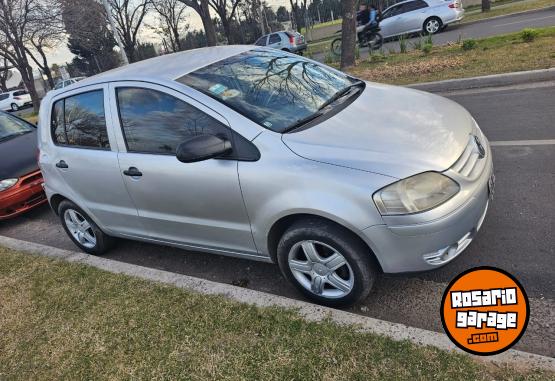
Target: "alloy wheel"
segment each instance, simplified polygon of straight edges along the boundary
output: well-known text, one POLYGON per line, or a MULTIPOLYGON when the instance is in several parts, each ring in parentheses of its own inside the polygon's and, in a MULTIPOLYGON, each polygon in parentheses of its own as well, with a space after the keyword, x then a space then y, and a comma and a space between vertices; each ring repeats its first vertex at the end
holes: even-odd
POLYGON ((343 255, 338 251, 332 247, 322 242, 311 240, 307 240, 296 243, 291 249, 288 256, 288 264, 291 271, 296 280, 306 289, 316 295, 326 298, 334 299, 344 297, 350 293, 354 286, 354 273, 351 267, 343 255))
POLYGON ((73 209, 67 209, 64 213, 64 221, 69 231, 73 238, 83 246, 90 249, 94 248, 96 245, 96 237, 94 232, 89 222, 77 211, 73 209))
POLYGON ((426 24, 426 31, 431 34, 433 34, 437 32, 440 28, 440 22, 436 19, 430 19, 426 24))

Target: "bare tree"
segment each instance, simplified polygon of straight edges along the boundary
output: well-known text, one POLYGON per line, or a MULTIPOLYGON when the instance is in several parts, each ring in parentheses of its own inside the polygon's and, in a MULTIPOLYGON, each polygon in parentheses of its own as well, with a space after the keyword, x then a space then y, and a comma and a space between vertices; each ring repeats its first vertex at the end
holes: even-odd
POLYGON ((355 65, 355 55, 356 33, 356 0, 344 0, 341 2, 342 10, 342 34, 341 57, 341 69, 345 69, 355 65))
POLYGON ((39 5, 38 0, 0 0, 0 56, 9 62, 20 72, 23 82, 31 97, 35 111, 38 111, 39 105, 39 99, 34 82, 33 71, 27 56, 26 41, 26 32, 33 21, 37 16, 39 5))
POLYGON ((234 17, 236 13, 237 7, 241 2, 241 0, 208 0, 210 5, 219 16, 226 36, 229 44, 234 43, 233 39, 233 35, 231 32, 231 22, 234 17))
POLYGON ((56 6, 52 3, 41 3, 37 10, 37 14, 29 24, 26 33, 26 41, 25 45, 27 54, 31 58, 46 77, 49 85, 53 89, 54 83, 48 61, 46 51, 54 48, 64 40, 63 35, 64 29, 62 19, 62 12, 61 7, 56 6))
POLYGON ((151 0, 109 0, 109 2, 116 25, 117 31, 121 38, 127 56, 130 62, 135 62, 137 59, 138 33, 143 23, 144 19, 150 8, 151 0))
POLYGON ((213 46, 217 45, 217 39, 216 32, 213 21, 210 15, 210 7, 208 1, 210 0, 178 0, 192 8, 193 8, 200 17, 202 21, 204 30, 206 35, 207 43, 208 46, 213 46))
POLYGON ((305 14, 306 12, 307 4, 307 0, 302 0, 299 4, 299 0, 290 0, 290 3, 293 16, 295 24, 295 26, 298 32, 301 32, 302 26, 302 25, 306 24, 305 14))
POLYGON ((9 70, 14 66, 12 66, 8 63, 7 59, 2 57, 0 61, 0 91, 4 92, 8 90, 7 83, 8 80, 10 76, 10 72, 9 70))
POLYGON ((181 36, 183 32, 188 29, 189 25, 185 24, 186 18, 185 12, 187 8, 187 6, 178 0, 153 0, 153 6, 158 14, 159 15, 160 27, 156 29, 158 33, 169 40, 169 44, 172 51, 175 52, 182 50, 181 36))

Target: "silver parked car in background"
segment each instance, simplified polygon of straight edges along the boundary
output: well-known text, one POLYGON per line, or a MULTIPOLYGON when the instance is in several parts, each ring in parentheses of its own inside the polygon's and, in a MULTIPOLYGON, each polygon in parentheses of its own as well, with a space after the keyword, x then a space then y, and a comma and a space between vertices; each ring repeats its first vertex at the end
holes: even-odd
POLYGON ((256 46, 265 46, 298 54, 302 55, 307 48, 305 37, 301 34, 297 32, 291 31, 281 31, 265 35, 259 38, 255 43, 256 46))
POLYGON ((45 180, 45 191, 67 234, 83 251, 100 255, 110 248, 115 236, 213 253, 277 263, 284 276, 311 300, 334 306, 353 304, 368 295, 378 272, 395 273, 436 269, 457 257, 475 237, 482 224, 493 189, 492 154, 487 140, 468 111, 448 99, 415 90, 361 81, 312 60, 278 50, 249 46, 223 46, 187 51, 146 60, 91 77, 60 91, 48 93, 41 104, 39 128, 39 164, 45 180))
POLYGON ((461 0, 407 0, 389 7, 383 11, 380 23, 381 33, 384 38, 392 37, 400 35, 421 32, 428 34, 433 34, 438 32, 444 27, 451 23, 462 20, 464 16, 464 11, 461 0))

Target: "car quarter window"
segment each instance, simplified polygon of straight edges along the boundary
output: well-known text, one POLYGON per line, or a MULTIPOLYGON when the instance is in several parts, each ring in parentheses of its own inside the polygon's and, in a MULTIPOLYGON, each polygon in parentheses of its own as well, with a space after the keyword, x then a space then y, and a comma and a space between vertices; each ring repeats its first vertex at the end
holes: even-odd
POLYGON ((102 90, 95 90, 71 96, 56 101, 53 106, 51 118, 51 126, 52 138, 55 144, 67 146, 73 146, 82 148, 105 149, 109 149, 110 147, 107 131, 104 107, 104 96, 102 90))
POLYGON ((205 113, 185 102, 171 95, 152 89, 133 87, 119 87, 116 91, 120 119, 128 151, 135 152, 158 154, 175 154, 177 146, 189 138, 201 134, 215 135, 231 141, 231 133, 228 127, 205 113))
POLYGON ((276 34, 271 34, 269 38, 269 44, 272 44, 281 42, 281 38, 279 34, 275 33, 276 34))

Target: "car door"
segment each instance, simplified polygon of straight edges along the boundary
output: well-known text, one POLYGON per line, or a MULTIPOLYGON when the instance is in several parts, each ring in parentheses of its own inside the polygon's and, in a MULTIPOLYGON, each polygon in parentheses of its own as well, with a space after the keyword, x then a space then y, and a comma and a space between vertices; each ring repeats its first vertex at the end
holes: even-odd
POLYGON ((412 32, 421 30, 423 28, 423 24, 427 16, 427 8, 429 8, 428 4, 422 0, 415 0, 405 4, 403 16, 404 23, 406 28, 404 32, 412 32))
POLYGON ((382 32, 383 37, 389 37, 398 35, 404 33, 408 31, 405 16, 405 12, 410 9, 409 5, 411 2, 407 3, 404 3, 393 6, 384 11, 383 18, 380 23, 380 27, 382 32))
POLYGON ((279 33, 273 33, 269 35, 268 44, 269 47, 277 49, 282 49, 283 47, 282 41, 281 37, 279 33))
POLYGON ((189 247, 246 254, 256 253, 249 220, 243 200, 239 182, 237 160, 213 159, 192 163, 183 163, 177 160, 175 153, 178 144, 201 133, 217 135, 231 141, 235 140, 227 122, 221 115, 180 93, 166 87, 140 82, 122 82, 110 85, 115 101, 111 106, 118 109, 113 115, 119 115, 119 139, 123 147, 118 155, 121 170, 129 193, 145 226, 153 239, 185 245, 189 247))
POLYGON ((107 86, 100 85, 65 93, 54 98, 50 114, 50 129, 49 134, 53 144, 49 144, 41 148, 40 162, 47 184, 85 210, 108 233, 128 235, 140 235, 143 230, 137 211, 130 198, 123 181, 118 162, 117 147, 111 124, 111 118, 106 115, 110 103, 105 98, 107 86))

